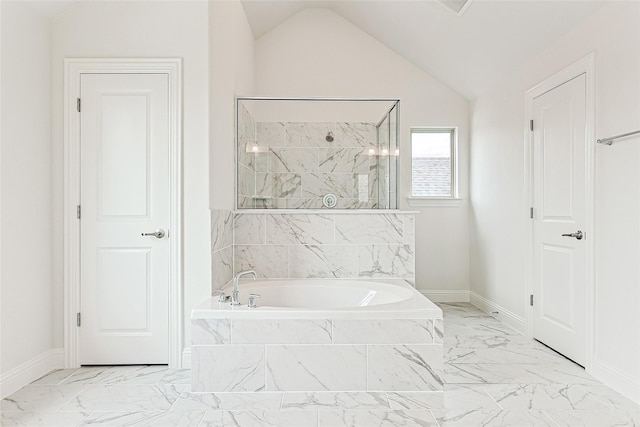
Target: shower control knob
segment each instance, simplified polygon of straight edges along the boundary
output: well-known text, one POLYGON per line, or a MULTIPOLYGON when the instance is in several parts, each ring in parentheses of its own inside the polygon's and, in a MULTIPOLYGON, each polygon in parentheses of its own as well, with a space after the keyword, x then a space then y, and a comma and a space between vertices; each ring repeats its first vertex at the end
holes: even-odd
POLYGON ((332 208, 336 206, 337 204, 337 198, 334 194, 330 193, 327 193, 323 198, 323 205, 327 208, 332 208))

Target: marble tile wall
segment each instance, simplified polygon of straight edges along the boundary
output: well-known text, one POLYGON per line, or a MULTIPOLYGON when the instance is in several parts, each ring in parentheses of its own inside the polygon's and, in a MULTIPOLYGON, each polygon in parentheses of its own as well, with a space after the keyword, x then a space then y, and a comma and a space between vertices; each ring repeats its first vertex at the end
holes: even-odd
POLYGON ((443 391, 443 343, 438 341, 437 323, 443 319, 418 319, 297 319, 285 320, 263 319, 193 319, 192 324, 193 347, 192 374, 192 391, 199 392, 355 391, 443 391))
POLYGON ((253 268, 261 278, 390 278, 413 279, 415 275, 415 222, 413 214, 401 213, 362 214, 352 213, 239 213, 234 214, 234 257, 233 262, 234 272, 253 268))
POLYGON ((211 210, 211 249, 212 287, 212 291, 224 287, 228 282, 232 280, 233 274, 233 212, 229 210, 211 210))
POLYGON ((378 204, 378 157, 368 155, 368 148, 377 148, 377 127, 372 123, 255 122, 244 109, 240 115, 238 134, 239 166, 238 175, 239 207, 272 208, 321 208, 323 195, 333 192, 338 198, 337 208, 376 208, 378 204), (253 137, 262 149, 269 149, 267 153, 246 153, 246 144, 253 137), (329 142, 326 138, 330 131, 334 139, 329 142), (249 129, 253 125, 256 131, 249 129))

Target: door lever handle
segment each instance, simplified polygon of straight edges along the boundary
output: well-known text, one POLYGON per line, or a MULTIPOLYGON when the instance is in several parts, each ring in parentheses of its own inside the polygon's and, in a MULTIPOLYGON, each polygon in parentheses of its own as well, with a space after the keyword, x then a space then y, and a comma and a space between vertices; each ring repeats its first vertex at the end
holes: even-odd
POLYGON ((159 239, 163 238, 165 235, 165 231, 161 229, 157 229, 155 232, 145 233, 141 233, 142 236, 153 236, 159 239))
POLYGON ((580 230, 577 231, 577 232, 566 234, 562 234, 563 237, 572 237, 578 239, 576 240, 580 240, 583 239, 584 235, 584 233, 580 230))

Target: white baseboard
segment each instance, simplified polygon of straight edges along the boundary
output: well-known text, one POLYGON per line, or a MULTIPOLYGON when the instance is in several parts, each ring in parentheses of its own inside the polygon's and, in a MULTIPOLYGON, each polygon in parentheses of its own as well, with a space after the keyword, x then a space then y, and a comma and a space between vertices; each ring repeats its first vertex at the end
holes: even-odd
POLYGON ((421 293, 434 302, 440 302, 444 303, 451 302, 469 302, 469 291, 463 290, 419 290, 420 294, 421 293))
POLYGON ((187 347, 183 349, 182 358, 182 369, 190 369, 191 367, 191 347, 187 347))
POLYGON ((640 404, 640 382, 636 379, 631 378, 628 374, 625 374, 605 363, 594 358, 591 363, 588 372, 592 376, 623 395, 637 403, 640 404))
POLYGON ((507 309, 495 303, 472 291, 470 293, 470 303, 481 310, 492 314, 497 319, 524 335, 526 335, 526 321, 524 317, 519 316, 507 309))
POLYGON ((35 357, 0 375, 0 398, 4 398, 12 394, 16 391, 53 370, 63 368, 64 364, 64 350, 61 348, 55 348, 47 351, 35 357))

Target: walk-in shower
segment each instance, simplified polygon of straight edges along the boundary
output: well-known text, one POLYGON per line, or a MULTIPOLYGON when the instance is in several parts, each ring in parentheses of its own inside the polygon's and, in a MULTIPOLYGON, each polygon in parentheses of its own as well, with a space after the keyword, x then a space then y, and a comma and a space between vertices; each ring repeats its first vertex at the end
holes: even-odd
POLYGON ((399 100, 395 99, 259 98, 244 97, 236 99, 236 144, 237 148, 236 177, 237 209, 397 209, 398 161, 398 118, 399 100))

